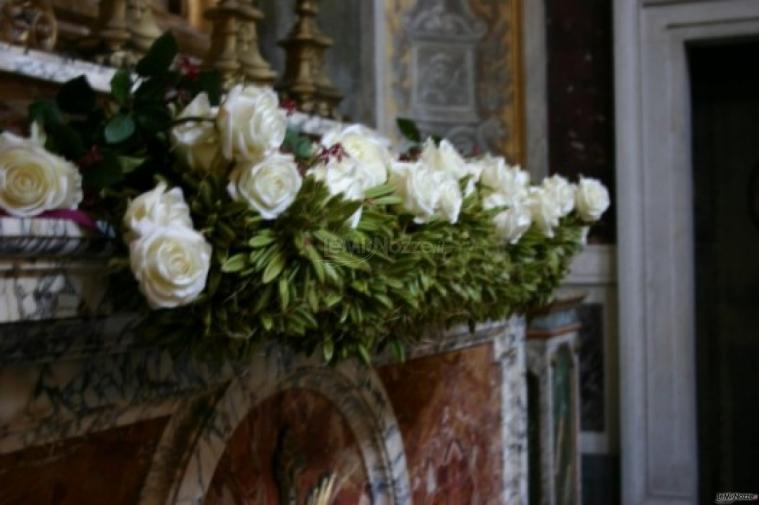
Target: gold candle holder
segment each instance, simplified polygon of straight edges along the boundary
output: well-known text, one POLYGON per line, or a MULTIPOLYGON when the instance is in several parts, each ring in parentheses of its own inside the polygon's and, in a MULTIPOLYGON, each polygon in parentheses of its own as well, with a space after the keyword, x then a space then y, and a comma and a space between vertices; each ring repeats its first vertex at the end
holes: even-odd
POLYGON ((127 0, 127 13, 128 29, 130 36, 130 44, 137 54, 144 55, 148 50, 152 44, 162 33, 155 20, 150 0, 127 0))
POLYGON ((238 15, 240 8, 240 3, 236 0, 221 0, 217 6, 207 10, 205 16, 212 24, 212 28, 210 48, 205 60, 205 66, 218 71, 221 76, 223 86, 228 89, 238 81, 240 76, 240 64, 238 60, 237 48, 239 29, 238 15))
POLYGON ((240 20, 238 28, 237 47, 238 56, 244 80, 258 84, 272 86, 277 76, 260 52, 257 30, 257 23, 265 17, 255 4, 255 0, 244 0, 239 7, 240 20))
POLYGON ((100 42, 104 47, 95 57, 96 61, 102 64, 114 66, 121 66, 135 61, 134 55, 125 46, 131 37, 127 25, 127 0, 103 0, 100 5, 97 31, 100 42))
POLYGON ((324 53, 332 45, 332 41, 319 30, 315 19, 318 12, 317 2, 313 0, 297 0, 295 10, 297 15, 295 24, 285 40, 280 41, 280 45, 286 52, 285 73, 276 88, 296 103, 299 109, 307 113, 314 113, 333 118, 336 114, 335 108, 342 98, 339 92, 331 83, 324 67, 324 53))

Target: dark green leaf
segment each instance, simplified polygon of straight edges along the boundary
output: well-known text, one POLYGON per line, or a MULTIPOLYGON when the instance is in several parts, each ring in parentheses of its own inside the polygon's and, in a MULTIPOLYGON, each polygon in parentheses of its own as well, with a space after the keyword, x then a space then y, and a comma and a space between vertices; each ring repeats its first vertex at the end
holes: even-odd
POLYGON ((124 177, 121 168, 118 158, 112 151, 103 151, 103 161, 94 166, 83 171, 83 185, 95 189, 101 189, 109 187, 122 181, 124 177))
POLYGON ((414 143, 421 143, 421 134, 416 124, 413 120, 405 118, 397 118, 396 122, 399 129, 404 137, 410 141, 414 143))
POLYGON ((332 339, 328 337, 323 342, 322 347, 323 355, 325 362, 331 362, 333 358, 334 354, 334 343, 332 339))
POLYGON ((359 355, 363 361, 366 365, 371 365, 371 356, 369 351, 366 347, 366 346, 360 343, 358 345, 358 349, 359 355))
POLYGON ((139 167, 145 162, 145 158, 141 157, 123 156, 118 156, 119 163, 121 167, 121 171, 125 174, 131 173, 139 167))
POLYGON ((132 136, 135 130, 135 125, 133 119, 129 116, 125 114, 116 114, 108 123, 105 128, 104 133, 105 138, 108 143, 114 144, 122 142, 126 140, 132 136))
POLYGON ((30 121, 37 121, 47 130, 52 124, 60 124, 63 120, 62 113, 56 103, 48 100, 39 100, 30 104, 28 110, 28 114, 30 121))
POLYGON ((284 257, 278 252, 272 257, 264 271, 263 277, 263 281, 266 285, 271 282, 277 278, 282 271, 285 265, 284 257))
POLYGON ((72 114, 88 114, 95 107, 96 99, 95 91, 90 86, 85 76, 80 76, 63 84, 60 89, 57 96, 57 103, 62 111, 72 114))
POLYGON ((286 310, 289 304, 289 289, 288 282, 286 278, 280 278, 278 285, 279 296, 280 300, 280 305, 282 310, 286 310))
POLYGON ((118 104, 123 106, 126 105, 130 97, 132 84, 130 73, 124 69, 118 69, 111 80, 111 95, 118 104))
POLYGON ((222 266, 222 271, 226 273, 231 273, 238 272, 244 269, 247 265, 247 254, 236 254, 226 260, 222 266))
POLYGON ((204 92, 208 95, 209 101, 212 106, 216 106, 220 103, 222 92, 222 85, 219 73, 215 71, 201 71, 193 81, 195 93, 199 93, 204 92))
POLYGON ((275 241, 275 237, 271 235, 265 235, 259 234, 249 240, 248 245, 252 248, 257 249, 255 248, 260 248, 269 245, 275 241))
POLYGON ((168 72, 172 63, 178 52, 178 46, 176 41, 171 32, 167 32, 154 41, 147 53, 138 63, 135 70, 142 76, 148 77, 168 72))

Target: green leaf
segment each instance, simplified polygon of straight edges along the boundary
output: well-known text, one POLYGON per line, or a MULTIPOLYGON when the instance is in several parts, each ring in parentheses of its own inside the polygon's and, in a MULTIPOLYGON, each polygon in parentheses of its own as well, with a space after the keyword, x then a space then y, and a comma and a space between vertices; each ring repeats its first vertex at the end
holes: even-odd
POLYGON ((217 106, 220 104, 222 93, 222 86, 221 77, 219 73, 215 71, 201 71, 193 81, 194 87, 194 91, 197 93, 205 92, 208 96, 209 100, 211 106, 217 106))
POLYGON ((122 181, 124 177, 122 171, 118 158, 110 149, 103 151, 103 161, 95 166, 89 168, 83 172, 83 186, 93 188, 98 190, 112 186, 122 181))
POLYGON ((178 52, 178 46, 176 41, 171 32, 167 32, 156 39, 144 57, 137 63, 136 70, 139 75, 146 77, 153 76, 168 72, 174 59, 178 52))
POLYGON ((393 353, 397 360, 402 363, 406 361, 406 350, 404 344, 400 340, 396 339, 391 342, 393 353))
POLYGON ((111 95, 116 102, 120 105, 125 106, 130 98, 132 83, 130 73, 125 69, 118 69, 115 73, 110 82, 111 88, 111 95))
POLYGON ((121 168, 122 173, 127 174, 132 172, 142 165, 145 161, 145 158, 141 157, 123 156, 118 156, 118 160, 121 168))
POLYGON ((334 343, 331 338, 327 337, 322 344, 322 348, 324 360, 328 363, 332 361, 334 354, 334 343))
POLYGON ((260 234, 255 236, 248 241, 248 244, 250 247, 255 249, 264 247, 274 242, 276 237, 272 235, 266 235, 260 234))
POLYGON ((324 282, 325 276, 324 264, 323 259, 313 245, 307 244, 304 249, 307 257, 311 263, 314 270, 320 282, 324 282))
POLYGON ((393 186, 386 184, 382 184, 369 189, 364 194, 365 198, 370 199, 376 199, 385 196, 393 194, 395 192, 395 188, 393 186))
POLYGON ((371 201, 376 205, 398 205, 403 202, 402 198, 394 195, 388 195, 371 201))
POLYGON ((280 278, 278 285, 280 304, 282 310, 286 310, 289 304, 289 289, 288 282, 286 278, 280 278))
POLYGON ((421 134, 416 124, 413 120, 406 118, 397 118, 396 122, 399 129, 404 137, 410 141, 414 143, 421 143, 421 134))
POLYGON ((369 351, 365 346, 364 344, 359 343, 358 346, 358 351, 359 355, 364 363, 367 365, 371 365, 371 355, 369 351))
POLYGON ((222 272, 227 273, 233 273, 238 272, 244 269, 247 265, 247 254, 237 254, 227 259, 222 266, 222 272))
POLYGON ((47 131, 51 125, 62 123, 63 119, 62 112, 56 103, 48 100, 39 100, 30 104, 28 108, 28 114, 30 122, 38 121, 47 131))
POLYGON ((132 118, 126 114, 120 113, 113 117, 108 123, 105 128, 104 133, 105 138, 108 143, 115 144, 125 141, 133 135, 135 130, 135 124, 132 118))
POLYGON ((87 114, 95 108, 96 98, 95 92, 89 84, 85 76, 82 75, 63 84, 60 89, 57 96, 57 103, 62 111, 72 114, 87 114))
POLYGON ((284 268, 285 264, 284 258, 281 253, 277 252, 271 259, 269 263, 264 271, 263 278, 263 283, 266 284, 270 283, 278 277, 284 268))

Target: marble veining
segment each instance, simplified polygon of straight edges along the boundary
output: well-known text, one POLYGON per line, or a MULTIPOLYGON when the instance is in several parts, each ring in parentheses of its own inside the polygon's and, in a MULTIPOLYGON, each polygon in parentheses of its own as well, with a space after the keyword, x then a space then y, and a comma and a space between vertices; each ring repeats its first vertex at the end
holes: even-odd
MULTIPOLYGON (((5 286, 0 332, 0 455, 24 455, 39 447, 127 427, 143 421, 167 418, 140 492, 140 504, 202 503, 220 460, 236 428, 257 405, 282 392, 297 389, 324 396, 349 425, 366 474, 369 500, 376 504, 411 504, 411 493, 403 436, 383 383, 375 370, 352 360, 327 368, 318 357, 299 356, 275 343, 262 344, 248 361, 214 363, 145 346, 136 333, 139 315, 106 310, 96 317, 84 310, 88 299, 97 300, 108 249, 69 222, 3 219, 0 247, 13 252, 0 258, 5 286)), ((499 393, 499 420, 503 463, 499 480, 504 503, 525 503, 524 318, 516 317, 508 321, 484 323, 471 328, 433 329, 409 351, 409 362, 393 365, 413 369, 416 357, 444 358, 459 350, 492 345, 499 393)), ((380 356, 376 366, 392 364, 390 356, 380 356)))

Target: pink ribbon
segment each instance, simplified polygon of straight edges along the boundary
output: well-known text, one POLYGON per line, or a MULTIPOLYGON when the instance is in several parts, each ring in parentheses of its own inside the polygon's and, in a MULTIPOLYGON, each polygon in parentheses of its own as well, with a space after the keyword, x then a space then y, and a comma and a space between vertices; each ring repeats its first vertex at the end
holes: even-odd
MULTIPOLYGON (((35 218, 60 219, 68 220, 73 222, 84 228, 94 231, 99 231, 99 230, 94 220, 87 214, 79 210, 63 209, 55 210, 46 211, 34 217, 35 218)), ((0 210, 0 216, 11 216, 7 212, 0 210)))

